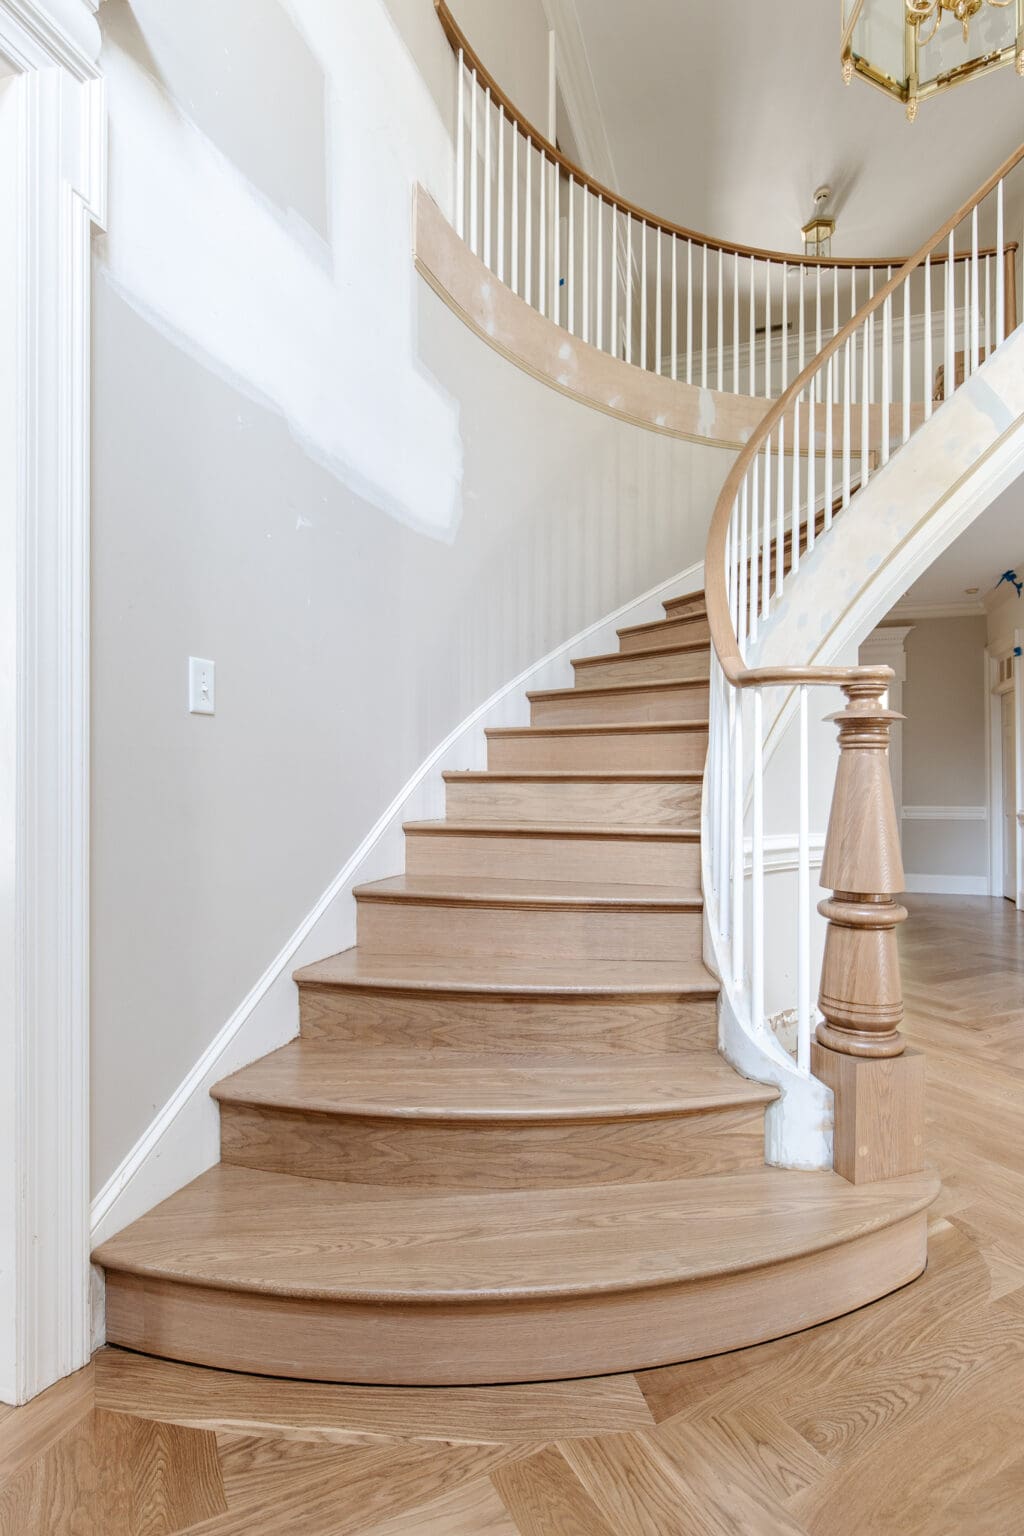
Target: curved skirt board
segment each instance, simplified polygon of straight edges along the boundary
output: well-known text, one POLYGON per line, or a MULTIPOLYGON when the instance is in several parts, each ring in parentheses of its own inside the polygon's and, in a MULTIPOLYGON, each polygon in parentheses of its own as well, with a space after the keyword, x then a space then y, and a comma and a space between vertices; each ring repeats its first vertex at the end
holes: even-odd
POLYGON ((614 1373, 667 1364, 740 1348, 816 1325, 871 1302, 915 1279, 926 1265, 926 1211, 920 1211, 893 1224, 832 1247, 764 1267, 639 1290, 517 1302, 382 1304, 219 1289, 107 1270, 108 1342, 167 1358, 250 1373, 315 1380, 390 1385, 461 1385, 557 1379, 614 1373))

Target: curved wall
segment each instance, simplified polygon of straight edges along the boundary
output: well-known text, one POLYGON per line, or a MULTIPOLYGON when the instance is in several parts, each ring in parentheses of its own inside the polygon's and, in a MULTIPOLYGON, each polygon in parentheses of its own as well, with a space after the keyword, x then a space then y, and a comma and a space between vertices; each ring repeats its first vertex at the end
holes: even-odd
POLYGON ((98 245, 94 293, 93 866, 93 1189, 113 1189, 118 1169, 422 761, 482 700, 574 633, 702 557, 707 523, 732 452, 632 426, 548 389, 487 346, 415 275, 410 257, 412 189, 420 181, 443 208, 451 178, 450 125, 439 103, 452 95, 453 62, 428 0, 414 58, 380 0, 340 7, 331 0, 223 0, 217 7, 181 0, 172 20, 162 0, 110 0, 102 9, 111 124, 110 234, 98 245), (217 715, 188 715, 185 674, 189 654, 217 662, 217 715))

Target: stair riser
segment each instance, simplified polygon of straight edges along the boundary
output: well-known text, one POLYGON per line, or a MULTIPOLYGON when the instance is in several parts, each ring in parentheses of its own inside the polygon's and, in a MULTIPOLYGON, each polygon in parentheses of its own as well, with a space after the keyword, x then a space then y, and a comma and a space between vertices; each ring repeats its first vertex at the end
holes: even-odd
POLYGON ((601 1183, 632 1183, 751 1170, 764 1166, 764 1114, 759 1106, 745 1106, 646 1120, 625 1119, 589 1122, 488 1124, 335 1116, 224 1103, 221 1107, 221 1160, 253 1169, 347 1183, 395 1186, 449 1193, 575 1187, 601 1183))
POLYGON ((715 999, 634 998, 601 1000, 516 994, 447 994, 303 985, 299 987, 301 1035, 310 1040, 334 1040, 351 1046, 555 1054, 661 1054, 714 1045, 717 1028, 715 999))
POLYGON ((516 821, 539 823, 696 827, 700 817, 700 786, 635 782, 588 783, 548 781, 525 783, 480 780, 447 784, 447 814, 452 820, 516 821))
POLYGON ((710 627, 706 617, 668 619, 654 628, 631 632, 625 631, 620 634, 620 651, 625 654, 640 650, 655 648, 661 645, 675 645, 710 639, 710 627))
POLYGON ((446 956, 500 956, 518 958, 573 956, 580 959, 672 960, 700 958, 702 938, 702 915, 700 911, 669 912, 640 909, 575 910, 556 907, 530 908, 470 906, 360 900, 358 904, 358 945, 365 953, 446 956))
POLYGON ((658 690, 654 695, 643 691, 615 695, 601 694, 588 698, 586 688, 576 689, 573 693, 550 699, 531 700, 531 723, 535 725, 574 725, 655 721, 691 721, 708 719, 709 689, 702 687, 658 690))
POLYGON ((706 679, 710 669, 710 651, 703 649, 691 652, 679 652, 667 651, 663 654, 631 655, 627 654, 603 660, 574 663, 575 685, 580 688, 639 682, 706 679))
POLYGON ((703 731, 683 732, 628 732, 621 735, 513 737, 490 737, 488 744, 488 769, 498 772, 560 770, 579 771, 640 770, 674 772, 703 769, 707 748, 707 733, 703 731))
POLYGON ((406 835, 406 873, 412 876, 474 876, 493 878, 599 881, 629 884, 674 884, 682 895, 698 894, 700 878, 700 845, 672 840, 661 842, 647 838, 634 841, 615 838, 575 838, 490 834, 481 836, 435 833, 406 835))
POLYGON ((927 1255, 926 1214, 827 1249, 754 1270, 645 1289, 532 1301, 418 1305, 295 1298, 212 1288, 108 1270, 106 1286, 107 1342, 144 1352, 240 1372, 325 1381, 429 1386, 548 1380, 630 1371, 731 1351, 812 1326, 866 1304, 906 1284, 924 1271, 927 1255))
POLYGON ((684 616, 706 615, 706 601, 704 592, 700 592, 668 600, 662 604, 668 618, 672 618, 684 616))

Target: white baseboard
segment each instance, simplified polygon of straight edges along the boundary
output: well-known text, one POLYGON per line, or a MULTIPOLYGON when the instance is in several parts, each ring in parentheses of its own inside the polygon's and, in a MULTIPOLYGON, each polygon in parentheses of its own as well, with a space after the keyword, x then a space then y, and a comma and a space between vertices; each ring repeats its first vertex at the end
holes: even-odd
POLYGON ((905 889, 907 893, 976 896, 986 896, 990 894, 987 876, 977 875, 931 874, 916 874, 906 873, 905 878, 905 889))
POLYGON ((703 563, 695 564, 576 634, 504 685, 463 720, 416 769, 314 906, 216 1036, 93 1201, 90 1214, 93 1246, 110 1236, 214 1164, 219 1158, 219 1117, 208 1089, 219 1079, 288 1042, 298 1033, 298 1006, 291 972, 305 964, 355 944, 355 902, 351 894, 356 885, 403 871, 404 863, 403 822, 444 816, 444 770, 486 766, 486 728, 529 723, 526 691, 572 685, 571 657, 585 647, 593 653, 616 649, 616 628, 662 617, 662 600, 703 586, 703 563))

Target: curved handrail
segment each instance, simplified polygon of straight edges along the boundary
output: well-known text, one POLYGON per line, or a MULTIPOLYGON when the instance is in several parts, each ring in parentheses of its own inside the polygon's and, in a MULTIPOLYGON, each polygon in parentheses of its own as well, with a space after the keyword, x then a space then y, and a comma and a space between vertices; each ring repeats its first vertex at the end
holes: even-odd
MULTIPOLYGON (((747 472, 784 416, 829 361, 916 269, 922 266, 933 252, 1024 158, 1024 143, 1008 157, 969 200, 957 210, 827 342, 765 414, 728 474, 712 515, 705 555, 706 605, 712 644, 727 681, 739 688, 767 685, 813 684, 832 685, 891 674, 888 668, 836 668, 808 666, 788 668, 745 669, 731 613, 727 588, 726 549, 729 524, 738 493, 747 472)), ((1007 245, 1004 249, 1017 251, 1017 245, 1007 245)))
MULTIPOLYGON (((715 252, 797 267, 865 271, 891 268, 907 264, 904 257, 841 258, 832 256, 814 257, 794 252, 784 252, 717 239, 668 220, 632 202, 601 183, 568 157, 530 122, 515 105, 485 65, 454 17, 445 0, 434 0, 436 14, 454 52, 463 59, 505 114, 548 161, 564 170, 578 184, 607 204, 650 228, 679 239, 690 240, 715 252)), ((954 261, 964 261, 969 253, 957 252, 954 261)), ((943 255, 935 258, 937 265, 948 258, 943 255)), ((979 255, 996 254, 991 248, 979 255)))

